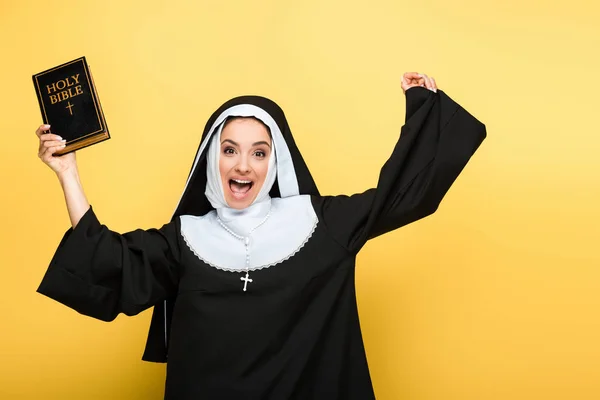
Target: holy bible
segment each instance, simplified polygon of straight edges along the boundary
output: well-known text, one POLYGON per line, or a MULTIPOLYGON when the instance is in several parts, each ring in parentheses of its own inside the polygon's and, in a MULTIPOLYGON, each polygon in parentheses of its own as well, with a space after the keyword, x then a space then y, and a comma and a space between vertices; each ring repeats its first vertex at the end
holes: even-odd
POLYGON ((58 135, 66 140, 66 147, 54 153, 54 155, 62 155, 100 142, 110 138, 109 132, 94 84, 85 57, 82 57, 34 75, 33 80, 44 123, 51 125, 50 132, 58 135))

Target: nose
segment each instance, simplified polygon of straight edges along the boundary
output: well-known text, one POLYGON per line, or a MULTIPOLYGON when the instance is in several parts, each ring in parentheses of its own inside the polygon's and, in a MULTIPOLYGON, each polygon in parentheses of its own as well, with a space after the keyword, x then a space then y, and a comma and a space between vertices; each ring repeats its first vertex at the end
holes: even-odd
POLYGON ((238 173, 244 174, 250 172, 250 167, 247 156, 241 156, 235 168, 238 173))

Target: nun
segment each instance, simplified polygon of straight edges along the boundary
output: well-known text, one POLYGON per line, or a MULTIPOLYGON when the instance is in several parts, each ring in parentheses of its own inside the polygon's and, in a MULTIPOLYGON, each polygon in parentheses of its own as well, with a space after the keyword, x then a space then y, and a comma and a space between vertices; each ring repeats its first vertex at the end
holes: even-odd
POLYGON ((406 98, 406 118, 396 145, 381 170, 377 186, 351 196, 321 195, 296 144, 282 108, 272 101, 260 96, 244 96, 231 99, 218 108, 208 120, 181 197, 170 222, 160 228, 117 233, 102 225, 86 198, 79 179, 74 153, 54 158, 52 154, 65 144, 44 125, 37 130, 40 158, 56 172, 65 195, 71 226, 60 242, 37 291, 85 315, 109 322, 121 313, 132 316, 154 306, 143 360, 167 363, 165 399, 326 400, 375 399, 361 333, 355 291, 356 256, 368 240, 432 214, 485 137, 485 126, 436 86, 435 79, 419 73, 405 73, 401 82, 406 98))

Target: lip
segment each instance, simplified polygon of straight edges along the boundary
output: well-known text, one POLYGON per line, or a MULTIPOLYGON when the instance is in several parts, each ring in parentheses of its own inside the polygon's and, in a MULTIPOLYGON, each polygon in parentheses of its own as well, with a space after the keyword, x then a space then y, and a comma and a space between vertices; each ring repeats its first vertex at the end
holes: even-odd
POLYGON ((231 181, 232 180, 238 181, 240 183, 249 183, 253 184, 254 182, 254 181, 250 179, 238 178, 234 178, 236 177, 228 179, 231 181))
POLYGON ((247 177, 232 177, 227 180, 227 187, 231 196, 237 201, 242 201, 249 197, 253 190, 255 182, 247 177), (250 188, 244 193, 236 192, 232 190, 231 185, 231 180, 234 180, 243 183, 250 183, 250 188))

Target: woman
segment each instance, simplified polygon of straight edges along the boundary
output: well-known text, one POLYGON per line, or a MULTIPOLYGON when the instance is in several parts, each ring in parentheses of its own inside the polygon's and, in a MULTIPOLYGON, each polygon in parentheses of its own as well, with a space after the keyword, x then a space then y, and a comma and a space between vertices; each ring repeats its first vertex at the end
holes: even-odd
POLYGON ((377 188, 351 196, 321 196, 296 145, 282 110, 270 100, 254 96, 237 97, 224 104, 209 118, 182 197, 171 222, 161 228, 118 234, 101 225, 87 201, 78 178, 74 153, 55 158, 51 154, 63 145, 58 136, 44 133, 48 128, 43 125, 37 132, 40 139, 40 158, 56 172, 63 188, 72 225, 62 240, 38 291, 80 312, 107 321, 122 313, 133 315, 155 305, 144 360, 167 362, 166 399, 374 399, 360 329, 355 296, 354 271, 356 254, 369 239, 434 213, 447 190, 485 137, 485 127, 435 86, 435 79, 416 73, 405 73, 401 84, 407 100, 406 122, 391 157, 382 168, 377 188))

